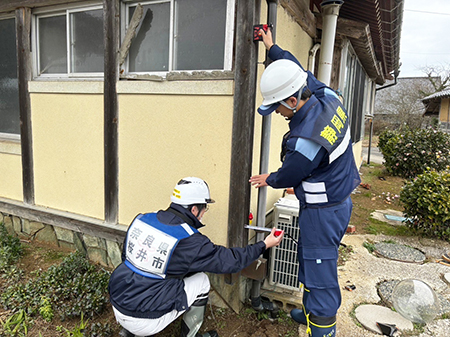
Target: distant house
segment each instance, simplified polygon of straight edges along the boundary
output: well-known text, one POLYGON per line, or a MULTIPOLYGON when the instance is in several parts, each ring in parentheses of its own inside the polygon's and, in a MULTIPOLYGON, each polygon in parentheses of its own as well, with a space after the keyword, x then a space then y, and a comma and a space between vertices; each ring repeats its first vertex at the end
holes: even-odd
POLYGON ((425 108, 424 116, 433 116, 438 118, 440 124, 440 128, 446 132, 450 132, 450 88, 430 95, 422 99, 422 102, 425 108))
MULTIPOLYGON (((419 126, 422 121, 422 116, 425 111, 421 99, 435 90, 432 83, 428 77, 406 77, 404 78, 398 78, 395 85, 388 84, 384 87, 378 87, 375 101, 374 122, 381 121, 396 126, 406 123, 410 123, 414 126, 419 126)), ((440 77, 432 77, 433 81, 440 82, 440 77)))
MULTIPOLYGON (((280 141, 288 126, 282 118, 261 117, 255 111, 261 100, 258 81, 266 64, 266 54, 261 42, 253 42, 253 24, 272 23, 277 43, 294 54, 306 69, 311 70, 332 88, 341 92, 351 121, 351 133, 356 164, 361 165, 364 116, 373 112, 376 85, 383 85, 397 70, 404 0, 329 1, 315 0, 252 1, 248 0, 38 0, 10 0, 0 2, 0 156, 0 219, 12 230, 23 235, 85 250, 90 258, 112 267, 119 263, 122 241, 128 225, 138 213, 155 211, 168 206, 173 187, 182 176, 199 176, 207 181, 217 202, 204 219, 208 226, 201 230, 219 245, 240 246, 249 243, 250 233, 244 226, 249 220, 249 212, 263 206, 261 222, 284 191, 269 189, 263 203, 258 202, 258 192, 250 188, 248 177, 259 172, 263 149, 268 155, 268 173, 278 169, 280 141), (319 76, 325 68, 328 76, 319 76)), ((214 286, 232 306, 239 306, 243 301, 225 286, 223 276, 212 276, 214 286)))

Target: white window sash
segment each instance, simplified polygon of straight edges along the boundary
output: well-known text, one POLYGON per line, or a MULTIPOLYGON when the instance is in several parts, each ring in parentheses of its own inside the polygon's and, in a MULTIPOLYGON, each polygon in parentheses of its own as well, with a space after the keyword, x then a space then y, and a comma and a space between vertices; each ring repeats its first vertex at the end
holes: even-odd
POLYGON ((32 24, 35 29, 35 33, 32 38, 32 45, 35 52, 35 56, 33 61, 34 65, 33 73, 34 77, 49 78, 101 78, 104 76, 103 72, 93 72, 85 73, 79 72, 77 73, 71 72, 72 65, 74 61, 71 49, 71 42, 73 34, 73 26, 70 20, 70 14, 72 13, 103 9, 103 5, 86 5, 82 6, 75 6, 74 8, 62 9, 60 5, 47 12, 42 12, 42 10, 33 11, 32 24), (64 15, 66 16, 66 44, 67 69, 65 73, 40 74, 40 61, 39 56, 40 52, 39 31, 39 20, 42 18, 46 18, 64 15))
MULTIPOLYGON (((170 30, 169 34, 170 38, 169 45, 169 58, 168 71, 157 71, 135 72, 129 72, 129 57, 127 57, 123 65, 126 74, 143 75, 149 73, 156 76, 166 77, 168 73, 174 71, 177 62, 176 57, 176 38, 175 34, 177 21, 175 17, 177 14, 175 7, 174 0, 159 0, 154 1, 147 1, 139 2, 143 6, 150 4, 166 3, 170 1, 170 30)), ((234 38, 234 27, 235 5, 235 0, 227 0, 225 37, 224 60, 223 69, 211 70, 204 70, 200 69, 194 70, 177 70, 177 72, 190 73, 197 71, 207 72, 220 71, 228 71, 232 69, 232 57, 234 38)), ((121 10, 125 19, 121 26, 122 27, 121 32, 122 38, 126 33, 128 29, 130 19, 129 14, 129 8, 137 6, 138 2, 137 2, 129 0, 122 4, 121 10)))

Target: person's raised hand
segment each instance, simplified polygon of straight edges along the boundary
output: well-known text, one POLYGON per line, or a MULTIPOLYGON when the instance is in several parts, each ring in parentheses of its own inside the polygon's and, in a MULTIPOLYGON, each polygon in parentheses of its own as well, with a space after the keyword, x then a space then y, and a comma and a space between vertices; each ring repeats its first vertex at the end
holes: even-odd
POLYGON ((271 50, 269 49, 274 45, 273 40, 271 29, 270 28, 267 30, 267 34, 262 28, 259 32, 259 35, 262 36, 263 42, 267 50, 271 50))

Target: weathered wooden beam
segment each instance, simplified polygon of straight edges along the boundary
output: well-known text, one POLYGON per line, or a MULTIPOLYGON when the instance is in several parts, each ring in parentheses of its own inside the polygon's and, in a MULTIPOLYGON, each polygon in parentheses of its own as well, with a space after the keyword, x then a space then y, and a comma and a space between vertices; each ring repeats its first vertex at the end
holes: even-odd
POLYGON ((0 211, 4 213, 25 219, 63 228, 77 232, 90 235, 96 237, 100 237, 114 242, 122 243, 126 233, 127 226, 106 224, 99 220, 78 215, 71 214, 64 212, 41 207, 37 206, 21 204, 22 203, 1 199, 0 200, 0 211))
POLYGON ((104 72, 104 174, 105 208, 105 222, 115 224, 118 222, 118 101, 116 85, 119 77, 118 62, 119 38, 119 0, 103 0, 104 22, 104 72))
POLYGON ((123 41, 120 48, 119 53, 119 68, 123 64, 128 54, 131 43, 133 39, 136 35, 137 28, 140 24, 143 16, 143 8, 141 4, 138 4, 134 12, 128 28, 123 41))
POLYGON ((292 15, 294 19, 311 38, 317 38, 316 23, 316 19, 313 13, 311 12, 310 7, 309 0, 280 0, 280 4, 292 15))
POLYGON ((30 97, 28 89, 28 82, 32 79, 31 60, 31 43, 30 39, 31 19, 31 10, 28 8, 21 8, 16 10, 16 26, 17 54, 19 93, 20 127, 21 139, 22 167, 23 197, 25 203, 30 204, 34 204, 34 180, 33 159, 32 136, 31 116, 30 97))
POLYGON ((77 2, 81 2, 78 0, 7 0, 9 1, 3 0, 5 1, 0 1, 0 13, 5 12, 15 11, 16 9, 23 8, 37 8, 47 6, 62 4, 68 4, 77 2))
MULTIPOLYGON (((341 18, 339 16, 337 23, 337 35, 345 37, 349 39, 363 66, 367 73, 372 79, 376 80, 378 84, 382 84, 384 82, 381 68, 379 62, 376 57, 376 53, 374 47, 369 24, 352 20, 341 18)), ((322 18, 319 14, 317 17, 317 27, 322 30, 322 18)))
POLYGON ((248 222, 250 203, 250 185, 248 180, 251 175, 254 129, 257 68, 258 44, 253 41, 253 26, 259 19, 260 7, 256 8, 254 0, 236 0, 236 37, 235 46, 240 46, 235 51, 235 92, 233 106, 233 115, 231 161, 228 225, 228 247, 238 246, 243 247, 249 242, 243 225, 248 222))
MULTIPOLYGON (((342 18, 338 16, 337 27, 336 29, 338 34, 357 39, 363 38, 369 34, 370 36, 370 28, 369 24, 352 20, 342 18)), ((316 15, 317 24, 317 28, 322 30, 323 20, 321 15, 316 15)))

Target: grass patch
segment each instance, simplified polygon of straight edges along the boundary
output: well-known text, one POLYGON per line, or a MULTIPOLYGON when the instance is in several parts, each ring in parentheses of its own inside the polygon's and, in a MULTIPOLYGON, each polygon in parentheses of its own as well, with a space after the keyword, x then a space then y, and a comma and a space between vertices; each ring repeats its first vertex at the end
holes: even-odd
POLYGON ((367 233, 376 235, 378 234, 382 234, 390 236, 414 236, 417 234, 412 230, 404 225, 397 226, 393 226, 389 224, 376 219, 370 218, 369 220, 369 224, 366 229, 367 233))

